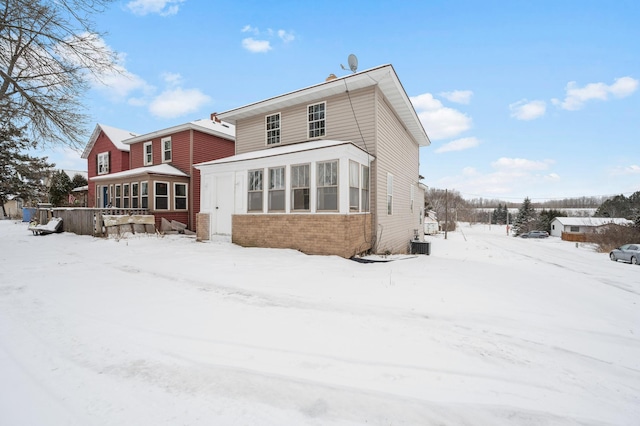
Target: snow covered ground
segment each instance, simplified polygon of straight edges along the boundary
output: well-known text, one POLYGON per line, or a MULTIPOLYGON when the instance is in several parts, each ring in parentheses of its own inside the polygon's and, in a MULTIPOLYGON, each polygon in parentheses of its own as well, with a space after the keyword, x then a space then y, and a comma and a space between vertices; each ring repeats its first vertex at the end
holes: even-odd
POLYGON ((534 240, 507 237, 503 226, 463 226, 460 231, 432 238, 431 256, 404 257, 390 262, 364 264, 336 257, 308 256, 294 251, 236 247, 224 239, 201 244, 187 236, 142 236, 105 240, 65 233, 34 237, 25 224, 0 220, 0 425, 636 425, 640 424, 640 266, 611 262, 605 254, 554 238, 534 240))

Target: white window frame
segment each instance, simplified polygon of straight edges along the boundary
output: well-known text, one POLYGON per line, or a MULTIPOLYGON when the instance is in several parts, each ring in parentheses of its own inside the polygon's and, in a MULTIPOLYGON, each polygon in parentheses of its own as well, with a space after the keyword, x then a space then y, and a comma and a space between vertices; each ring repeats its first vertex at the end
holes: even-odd
POLYGON ((123 203, 123 208, 130 208, 131 205, 130 200, 130 195, 131 197, 130 190, 130 183, 124 183, 122 187, 123 203))
POLYGON ((247 212, 255 212, 262 213, 264 210, 264 169, 253 169, 248 171, 247 176, 248 179, 247 184, 247 212), (254 197, 259 199, 259 203, 255 203, 256 205, 253 209, 252 207, 253 203, 251 201, 254 197), (259 176, 259 181, 253 176, 259 176), (257 207, 259 204, 259 210, 257 207))
POLYGON ((131 208, 137 209, 140 205, 139 198, 139 182, 132 182, 131 185, 131 208))
POLYGON ((299 164, 291 165, 290 169, 291 171, 291 211, 310 211, 311 202, 310 198, 311 190, 311 163, 305 163, 303 164, 299 164), (300 197, 302 197, 303 208, 296 208, 296 201, 300 197), (306 174, 301 175, 298 171, 299 169, 306 170, 306 174))
POLYGON ((361 212, 369 212, 370 206, 370 170, 369 166, 362 165, 361 168, 361 212))
POLYGON ((327 101, 313 104, 307 106, 307 133, 308 139, 315 139, 323 137, 326 135, 326 102, 327 101), (322 106, 321 111, 316 111, 315 108, 322 106))
POLYGON ((110 166, 109 161, 109 152, 103 152, 97 154, 97 174, 100 175, 108 174, 110 166))
POLYGON ((153 163, 153 144, 150 140, 149 142, 145 142, 143 145, 143 163, 145 166, 154 164, 153 163))
POLYGON ((286 191, 286 166, 279 166, 277 167, 269 168, 268 171, 269 180, 268 185, 268 211, 285 211, 286 207, 286 201, 285 197, 286 191), (281 201, 282 205, 281 206, 274 206, 275 201, 281 201))
POLYGON ((316 212, 325 211, 332 212, 339 211, 339 185, 340 181, 339 170, 339 159, 331 160, 316 162, 316 189, 317 193, 316 202, 316 212), (325 207, 326 195, 324 195, 324 191, 335 187, 335 208, 329 208, 325 207), (329 170, 326 170, 326 165, 330 165, 329 170), (323 167, 325 170, 321 170, 323 167))
POLYGON ((169 137, 165 137, 161 139, 162 164, 163 163, 170 163, 172 160, 172 140, 170 136, 169 137))
POLYGON ((393 215, 393 176, 391 173, 387 173, 387 215, 393 215))
POLYGON ((171 210, 170 199, 171 194, 170 193, 170 186, 169 182, 161 181, 154 181, 154 210, 171 210), (159 195, 157 190, 159 184, 166 184, 167 194, 163 194, 159 195), (158 208, 158 199, 166 197, 167 204, 167 208, 158 208))
POLYGON ((349 212, 356 212, 360 211, 360 165, 357 161, 349 160, 349 212))
POLYGON ((123 207, 121 205, 121 186, 120 184, 116 184, 115 187, 114 203, 114 207, 119 208, 123 207))
POLYGON ((266 143, 267 146, 280 144, 281 140, 281 113, 280 112, 265 116, 265 121, 266 143), (271 120, 275 118, 275 122, 271 120))
POLYGON ((188 183, 174 182, 173 188, 174 190, 173 194, 174 204, 174 210, 180 211, 184 211, 188 210, 188 183), (180 195, 177 188, 180 186, 184 186, 184 195, 180 195), (184 208, 178 208, 178 200, 181 200, 184 199, 184 208))
POLYGON ((149 185, 148 181, 143 181, 141 182, 140 183, 140 207, 144 209, 149 209, 149 185))

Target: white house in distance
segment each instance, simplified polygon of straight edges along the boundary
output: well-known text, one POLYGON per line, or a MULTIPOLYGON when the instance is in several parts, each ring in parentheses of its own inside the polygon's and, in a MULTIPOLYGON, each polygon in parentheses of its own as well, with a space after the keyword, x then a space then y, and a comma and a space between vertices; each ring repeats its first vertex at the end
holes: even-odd
POLYGON ((419 182, 419 148, 430 145, 428 137, 392 65, 383 66, 337 78, 332 75, 322 83, 218 114, 219 118, 236 126, 236 155, 195 165, 201 172, 201 207, 198 219, 198 238, 207 239, 216 234, 230 234, 234 243, 244 246, 291 248, 310 254, 330 254, 349 257, 366 252, 385 253, 406 253, 415 234, 421 235, 424 191, 419 182))
POLYGON ((555 217, 551 223, 551 230, 550 235, 553 236, 561 237, 565 234, 587 234, 596 232, 603 227, 613 224, 618 225, 628 225, 632 223, 632 221, 622 218, 583 217, 555 217))

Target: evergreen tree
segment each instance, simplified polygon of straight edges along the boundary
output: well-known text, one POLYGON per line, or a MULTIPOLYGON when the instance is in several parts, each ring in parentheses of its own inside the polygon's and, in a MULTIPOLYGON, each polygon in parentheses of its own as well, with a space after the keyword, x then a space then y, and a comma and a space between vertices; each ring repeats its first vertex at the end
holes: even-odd
POLYGON ((554 209, 547 210, 543 209, 539 214, 538 225, 539 229, 551 233, 551 222, 557 217, 567 217, 566 212, 554 209))
POLYGON ((73 184, 71 180, 68 175, 63 170, 53 172, 51 179, 51 182, 49 190, 49 197, 50 203, 54 206, 61 206, 67 203, 68 195, 73 188, 73 184))
POLYGON ((537 224, 537 219, 535 209, 532 207, 530 199, 527 197, 523 202, 519 210, 513 225, 513 231, 516 236, 529 231, 533 230, 537 224))
POLYGON ((72 184, 72 189, 87 186, 88 182, 86 178, 80 174, 75 174, 71 180, 72 184))
POLYGON ((46 199, 46 193, 45 178, 54 165, 47 162, 47 158, 36 158, 24 153, 37 145, 23 136, 23 129, 17 127, 7 120, 5 114, 0 119, 0 207, 5 215, 4 206, 10 196, 17 197, 27 204, 33 204, 46 199))
POLYGON ((593 216, 598 217, 623 218, 635 220, 637 215, 640 213, 640 191, 637 191, 627 198, 622 194, 606 200, 598 208, 593 216))

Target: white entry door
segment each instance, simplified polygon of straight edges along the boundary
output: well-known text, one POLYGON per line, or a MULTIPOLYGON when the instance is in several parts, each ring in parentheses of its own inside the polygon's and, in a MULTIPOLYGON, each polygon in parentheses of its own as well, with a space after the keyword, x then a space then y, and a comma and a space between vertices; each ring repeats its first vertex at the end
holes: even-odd
POLYGON ((213 194, 212 201, 211 230, 212 234, 231 235, 232 221, 232 217, 234 205, 234 195, 235 189, 233 183, 233 174, 214 175, 212 184, 213 194))

